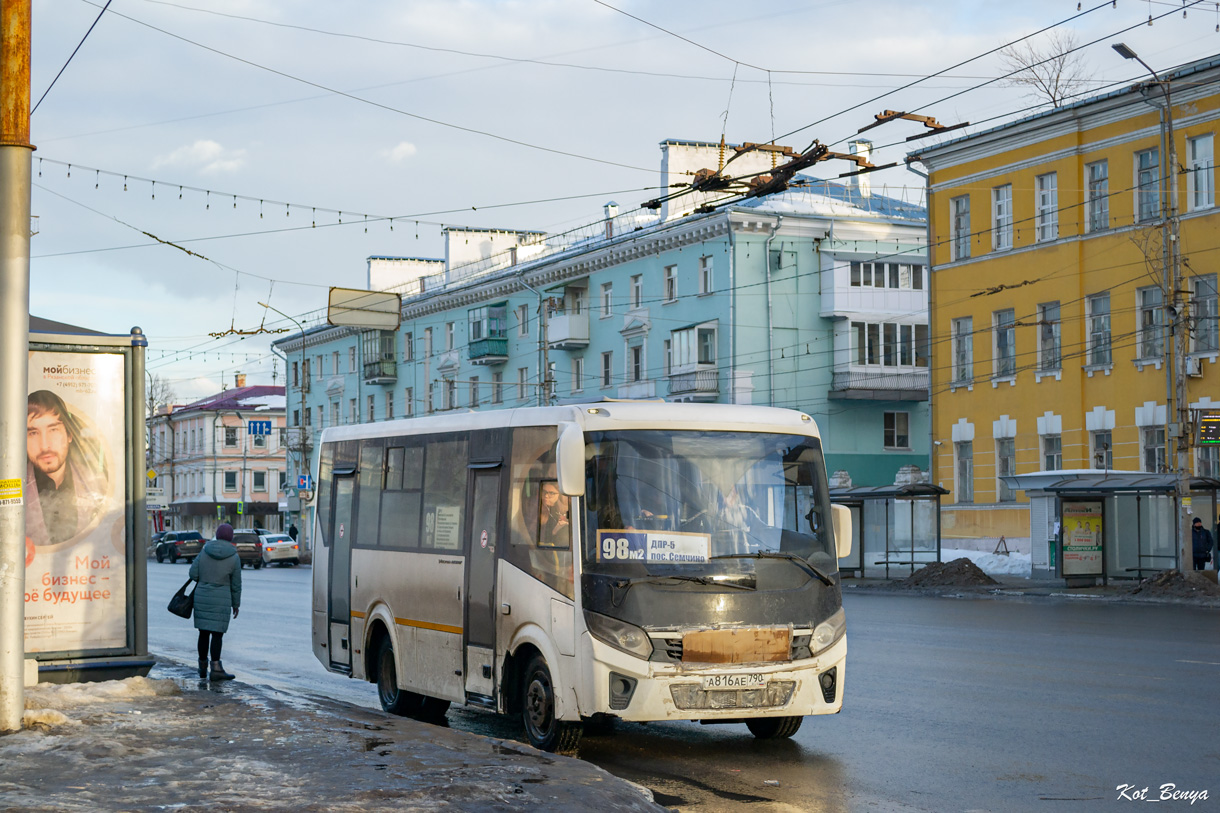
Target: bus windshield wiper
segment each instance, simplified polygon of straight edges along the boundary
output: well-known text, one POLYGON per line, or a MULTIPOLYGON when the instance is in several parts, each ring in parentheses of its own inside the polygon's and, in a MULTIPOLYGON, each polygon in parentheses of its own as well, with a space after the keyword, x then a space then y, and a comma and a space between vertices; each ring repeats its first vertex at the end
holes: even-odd
POLYGON ((765 558, 784 559, 792 562, 828 586, 833 586, 834 582, 825 574, 806 560, 805 558, 789 552, 761 551, 753 553, 740 553, 717 555, 709 558, 714 559, 743 559, 754 558, 761 559, 765 558))
POLYGON ((735 582, 712 579, 704 576, 674 574, 672 575, 657 575, 640 577, 628 579, 621 579, 611 583, 614 588, 625 591, 636 584, 645 583, 655 583, 667 580, 687 581, 707 586, 725 586, 737 589, 753 590, 753 587, 735 582))

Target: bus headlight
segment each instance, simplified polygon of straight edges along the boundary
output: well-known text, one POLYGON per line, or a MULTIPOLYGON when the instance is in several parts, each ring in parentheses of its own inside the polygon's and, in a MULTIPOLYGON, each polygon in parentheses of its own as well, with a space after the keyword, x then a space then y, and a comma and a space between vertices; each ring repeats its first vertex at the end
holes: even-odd
POLYGON ((643 629, 636 626, 605 615, 585 610, 584 615, 589 632, 597 639, 615 648, 647 660, 653 652, 651 640, 643 629))
POLYGON ((818 625, 813 632, 811 646, 812 654, 816 655, 829 648, 845 634, 845 614, 844 609, 840 608, 827 620, 818 625))

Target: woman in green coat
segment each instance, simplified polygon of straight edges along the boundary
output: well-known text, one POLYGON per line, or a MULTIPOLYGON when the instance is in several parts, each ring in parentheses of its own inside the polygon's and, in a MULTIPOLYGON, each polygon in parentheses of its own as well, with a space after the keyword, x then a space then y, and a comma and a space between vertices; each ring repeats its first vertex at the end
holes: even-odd
POLYGON ((233 543, 233 527, 226 523, 217 527, 214 539, 208 541, 191 565, 189 577, 198 582, 194 595, 194 625, 199 631, 198 643, 199 677, 216 681, 234 679, 234 675, 225 671, 220 660, 224 633, 228 630, 230 615, 234 618, 238 617, 242 590, 240 558, 233 543))

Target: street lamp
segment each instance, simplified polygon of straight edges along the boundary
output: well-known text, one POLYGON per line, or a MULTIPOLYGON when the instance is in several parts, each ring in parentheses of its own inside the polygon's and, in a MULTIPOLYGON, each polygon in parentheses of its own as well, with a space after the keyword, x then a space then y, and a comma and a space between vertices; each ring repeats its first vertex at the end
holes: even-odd
POLYGON ((1159 189, 1161 196, 1163 273, 1162 278, 1170 332, 1171 361, 1166 370, 1168 399, 1166 443, 1171 438, 1176 439, 1176 494, 1178 502, 1178 553, 1179 567, 1184 570, 1191 561, 1191 532, 1185 500, 1190 497, 1188 463, 1191 443, 1186 392, 1187 331, 1181 328, 1186 315, 1181 298, 1182 281, 1178 215, 1178 166, 1172 109, 1170 79, 1164 79, 1124 43, 1113 43, 1112 49, 1125 59, 1136 61, 1150 73, 1164 95, 1164 107, 1156 105, 1160 114, 1161 134, 1162 179, 1159 189), (1167 176, 1169 180, 1167 193, 1163 180, 1167 176))
MULTIPOLYGON (((304 378, 306 374, 305 363, 306 359, 305 346, 305 329, 295 318, 266 303, 258 302, 259 305, 276 313, 292 322, 301 331, 301 351, 300 374, 297 384, 300 395, 300 410, 297 429, 299 459, 301 464, 300 468, 307 473, 309 468, 306 460, 304 434, 305 397, 304 378)), ((286 369, 286 382, 288 377, 286 369)))

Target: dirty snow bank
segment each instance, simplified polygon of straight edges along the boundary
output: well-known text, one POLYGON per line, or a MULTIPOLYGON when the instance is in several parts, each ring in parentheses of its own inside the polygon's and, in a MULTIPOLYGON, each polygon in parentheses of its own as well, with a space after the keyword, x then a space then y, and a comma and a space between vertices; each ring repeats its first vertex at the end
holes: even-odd
POLYGON ((64 709, 70 710, 88 707, 91 711, 104 704, 115 704, 122 701, 140 698, 172 696, 182 693, 174 681, 133 677, 121 680, 70 684, 54 684, 44 683, 26 688, 23 728, 60 726, 78 722, 63 713, 64 709))

